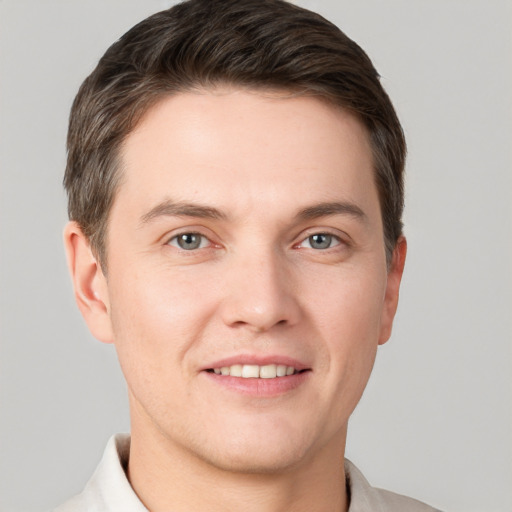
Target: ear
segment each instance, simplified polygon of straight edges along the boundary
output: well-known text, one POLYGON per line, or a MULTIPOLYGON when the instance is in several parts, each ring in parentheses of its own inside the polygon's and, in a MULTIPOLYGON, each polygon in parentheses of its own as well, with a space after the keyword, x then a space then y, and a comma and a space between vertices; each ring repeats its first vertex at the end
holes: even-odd
POLYGON ((93 336, 102 342, 113 343, 113 335, 109 312, 109 305, 107 281, 98 262, 91 249, 89 241, 76 222, 70 221, 64 229, 64 243, 67 257, 67 261, 72 280, 76 302, 93 336))
POLYGON ((381 330, 378 344, 381 345, 388 341, 391 335, 393 322, 397 310, 399 295, 399 290, 404 268, 407 250, 407 243, 405 237, 401 236, 398 240, 393 251, 392 259, 388 275, 382 315, 381 320, 381 330))

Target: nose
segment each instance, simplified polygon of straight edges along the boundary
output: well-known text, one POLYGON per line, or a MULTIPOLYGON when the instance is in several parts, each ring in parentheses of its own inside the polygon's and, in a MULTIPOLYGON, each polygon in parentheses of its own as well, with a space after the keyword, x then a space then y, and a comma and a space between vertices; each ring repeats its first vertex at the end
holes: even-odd
POLYGON ((269 250, 264 253, 259 251, 231 262, 227 275, 224 292, 224 299, 221 305, 221 316, 226 325, 237 328, 245 328, 252 332, 259 333, 268 331, 277 326, 293 325, 297 323, 300 317, 300 307, 297 292, 289 262, 285 261, 284 257, 269 250))

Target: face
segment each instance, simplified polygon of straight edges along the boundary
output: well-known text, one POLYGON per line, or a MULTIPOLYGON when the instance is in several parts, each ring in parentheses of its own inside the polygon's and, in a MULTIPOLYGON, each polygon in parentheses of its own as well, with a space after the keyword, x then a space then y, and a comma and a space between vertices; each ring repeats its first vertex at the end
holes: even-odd
POLYGON ((366 132, 357 119, 316 99, 226 89, 218 92, 184 93, 167 98, 151 109, 122 147, 123 178, 111 212, 108 231, 108 279, 98 270, 93 282, 95 300, 101 300, 105 308, 88 319, 91 328, 102 341, 114 341, 129 389, 133 432, 157 438, 219 468, 243 471, 279 471, 343 449, 348 418, 366 386, 378 345, 388 339, 396 306, 401 270, 400 263, 387 270, 378 194, 374 183, 371 152, 366 132))

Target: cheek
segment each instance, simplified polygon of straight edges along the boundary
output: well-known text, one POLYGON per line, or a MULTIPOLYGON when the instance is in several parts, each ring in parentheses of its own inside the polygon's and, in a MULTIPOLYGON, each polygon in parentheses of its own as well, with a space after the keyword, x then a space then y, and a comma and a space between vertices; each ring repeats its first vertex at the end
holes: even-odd
POLYGON ((303 295, 307 295, 307 303, 311 309, 311 314, 317 321, 318 325, 324 332, 328 332, 330 338, 358 345, 368 339, 375 341, 379 330, 384 301, 386 278, 385 270, 380 270, 367 265, 361 266, 352 265, 337 269, 331 269, 323 275, 317 274, 303 280, 303 295))
POLYGON ((340 272, 339 275, 325 283, 324 292, 314 303, 315 311, 312 315, 317 319, 317 328, 325 342, 326 356, 324 360, 327 367, 326 371, 332 380, 332 386, 340 396, 344 396, 344 403, 350 401, 349 408, 355 407, 365 387, 372 369, 378 345, 385 286, 385 273, 370 271, 367 267, 364 271, 340 272))
POLYGON ((127 380, 140 373, 144 374, 144 379, 157 378, 171 380, 180 372, 186 371, 187 366, 182 364, 191 348, 201 335, 215 308, 211 288, 205 289, 200 279, 191 279, 185 272, 166 277, 164 272, 156 272, 134 273, 128 278, 117 280, 111 294, 111 318, 117 352, 127 380))

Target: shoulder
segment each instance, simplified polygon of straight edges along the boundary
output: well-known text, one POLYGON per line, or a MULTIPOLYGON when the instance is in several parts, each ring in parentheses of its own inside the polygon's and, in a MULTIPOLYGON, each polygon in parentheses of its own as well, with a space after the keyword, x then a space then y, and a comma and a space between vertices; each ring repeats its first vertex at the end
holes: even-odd
POLYGON ((53 512, 100 512, 100 510, 92 500, 91 502, 91 496, 88 497, 86 493, 81 493, 67 501, 63 504, 54 509, 53 512))
POLYGON ((356 466, 349 461, 345 459, 345 469, 348 489, 350 494, 350 503, 349 512, 440 512, 439 510, 417 500, 385 490, 372 487, 356 466))
POLYGON ((416 512, 440 512, 440 511, 426 504, 406 496, 394 493, 383 489, 373 488, 373 490, 378 500, 381 504, 382 510, 395 512, 399 511, 416 512))
POLYGON ((130 437, 126 434, 118 434, 109 440, 102 459, 95 472, 81 493, 55 509, 53 512, 148 512, 136 495, 130 485, 125 473, 125 468, 129 457, 130 437))

